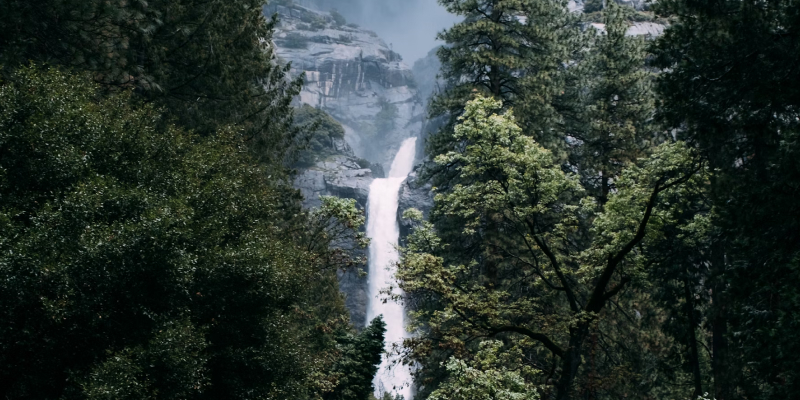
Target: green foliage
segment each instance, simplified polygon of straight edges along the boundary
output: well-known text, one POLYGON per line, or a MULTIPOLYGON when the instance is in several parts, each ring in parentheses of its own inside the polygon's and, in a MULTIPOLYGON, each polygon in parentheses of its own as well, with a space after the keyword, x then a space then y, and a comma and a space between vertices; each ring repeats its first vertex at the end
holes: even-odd
POLYGON ((571 164, 579 167, 585 186, 595 188, 595 196, 603 203, 613 187, 613 181, 623 168, 645 155, 657 137, 651 123, 655 108, 649 73, 644 68, 644 38, 626 36, 627 27, 626 18, 632 11, 611 1, 603 12, 606 32, 597 38, 588 61, 588 69, 585 74, 586 84, 586 110, 581 116, 583 125, 571 135, 580 142, 571 153, 571 164))
POLYGON ((131 107, 130 92, 101 97, 102 90, 80 75, 69 76, 54 69, 25 68, 14 73, 0 87, 0 276, 0 313, 5 322, 0 330, 0 392, 4 398, 245 398, 262 397, 303 398, 325 389, 319 376, 335 359, 331 332, 347 324, 333 269, 350 264, 335 243, 347 239, 365 242, 358 233, 364 217, 349 202, 329 200, 311 220, 325 222, 324 230, 300 217, 287 217, 287 206, 300 210, 287 200, 285 189, 266 180, 267 169, 253 163, 245 144, 235 132, 225 130, 205 139, 172 126, 154 106, 131 107))
POLYGON ((371 321, 369 325, 358 335, 349 334, 341 336, 337 339, 339 351, 343 354, 332 370, 333 374, 339 376, 335 389, 322 397, 326 400, 364 400, 373 395, 374 390, 372 382, 380 364, 384 346, 385 323, 380 316, 371 321))
POLYGON ((680 136, 692 142, 717 172, 708 196, 713 208, 713 224, 719 231, 717 244, 705 258, 711 267, 705 288, 713 291, 713 303, 705 314, 713 341, 714 396, 720 399, 738 398, 770 399, 794 396, 800 386, 797 358, 789 355, 798 352, 797 328, 799 307, 797 285, 800 254, 800 209, 796 200, 798 181, 798 94, 800 90, 792 66, 799 50, 795 33, 798 27, 798 3, 794 0, 769 2, 745 1, 725 1, 709 3, 674 0, 659 3, 657 13, 677 16, 677 20, 654 45, 657 66, 669 71, 659 79, 659 94, 665 105, 660 110, 662 119, 680 136))
MULTIPOLYGON (((428 152, 433 156, 447 152, 457 143, 450 134, 467 101, 476 93, 501 99, 505 107, 514 107, 516 118, 527 134, 533 137, 560 158, 565 156, 565 142, 563 134, 555 131, 563 122, 563 113, 571 113, 573 93, 565 88, 572 72, 565 67, 581 59, 587 36, 582 31, 578 17, 567 10, 566 3, 559 0, 439 0, 450 13, 462 16, 464 20, 439 34, 438 38, 448 44, 437 51, 442 64, 440 76, 445 82, 444 90, 434 96, 430 104, 430 116, 443 116, 449 120, 439 132, 432 136, 428 143, 428 152)), ((443 183, 450 179, 448 171, 434 170, 443 183)))
MULTIPOLYGON (((451 13, 465 17, 464 21, 439 34, 438 38, 451 45, 440 48, 438 54, 442 62, 442 77, 449 82, 451 95, 442 96, 434 102, 433 113, 453 112, 453 107, 463 107, 472 88, 512 104, 519 93, 519 75, 523 74, 537 62, 542 63, 541 68, 556 68, 544 62, 554 62, 555 59, 535 60, 533 56, 537 52, 534 47, 558 46, 551 36, 550 28, 563 21, 565 12, 559 3, 546 1, 538 2, 523 0, 484 0, 480 1, 440 0, 441 4, 451 13), (526 21, 517 17, 526 17, 526 21)), ((547 51, 540 51, 538 55, 548 57, 557 56, 547 51)))
POLYGON ((522 367, 521 371, 516 368, 509 368, 508 365, 520 365, 522 357, 522 352, 501 351, 503 343, 499 341, 486 341, 480 343, 479 350, 471 364, 452 357, 445 367, 451 376, 427 399, 434 400, 538 400, 540 396, 535 386, 525 380, 526 376, 531 376, 538 373, 527 366, 522 367))
MULTIPOLYGON (((598 368, 617 386, 631 379, 618 370, 617 360, 596 359, 590 369, 584 363, 592 337, 616 337, 615 326, 619 321, 609 305, 632 280, 641 278, 646 259, 638 247, 660 237, 660 228, 671 204, 660 200, 701 184, 703 180, 689 150, 681 143, 659 146, 651 157, 625 169, 617 179, 616 191, 602 208, 591 198, 586 198, 576 175, 564 173, 549 152, 521 132, 510 112, 498 114, 503 105, 492 99, 479 97, 469 103, 452 136, 462 144, 459 149, 437 157, 435 163, 454 166, 459 176, 445 189, 437 189, 433 223, 420 222, 403 250, 398 273, 401 288, 416 299, 424 299, 413 315, 420 337, 406 341, 413 355, 431 369, 420 373, 425 380, 443 373, 430 362, 445 355, 432 349, 431 342, 461 358, 475 352, 475 338, 496 336, 519 347, 540 369, 558 371, 553 377, 557 398, 569 398, 579 381, 592 383, 592 374, 598 368)), ((419 212, 409 211, 405 216, 419 219, 419 212)))
POLYGON ((203 135, 212 134, 229 125, 236 125, 260 159, 273 167, 272 174, 279 174, 286 157, 295 144, 294 132, 290 129, 292 121, 291 99, 299 92, 301 81, 287 79, 288 68, 275 65, 273 49, 270 45, 275 20, 266 21, 262 13, 263 0, 156 0, 152 1, 50 0, 35 1, 11 0, 0 4, 4 17, 0 24, 0 59, 6 74, 31 60, 88 72, 108 90, 135 88, 136 97, 163 107, 180 125, 203 135))
POLYGON ((297 192, 287 186, 292 172, 287 168, 304 142, 344 136, 340 125, 312 114, 295 127, 291 99, 300 91, 301 79, 288 79, 289 66, 277 66, 271 39, 276 20, 264 20, 262 0, 47 1, 10 1, 0 4, 4 19, 0 23, 0 214, 0 275, 7 284, 0 287, 0 313, 7 322, 0 330, 0 395, 5 398, 317 398, 334 389, 336 379, 330 368, 341 359, 336 338, 350 330, 336 276, 338 269, 361 266, 363 260, 352 255, 369 242, 360 231, 364 218, 352 202, 324 198, 321 210, 301 211, 297 192), (73 75, 26 66, 31 60, 71 71, 73 75), (307 128, 308 136, 299 136, 301 126, 307 128))
POLYGON ((335 144, 335 140, 343 140, 345 132, 341 124, 324 111, 305 104, 295 111, 295 123, 303 134, 303 139, 300 146, 301 150, 297 158, 297 166, 309 166, 314 164, 319 160, 338 153, 335 144))
POLYGON ((360 229, 364 226, 366 219, 363 211, 359 210, 354 199, 343 199, 331 196, 320 196, 322 206, 318 209, 312 210, 309 214, 308 231, 305 237, 308 243, 307 247, 315 252, 319 258, 317 262, 334 271, 346 269, 352 267, 360 267, 366 263, 366 259, 362 257, 353 257, 354 251, 368 247, 370 241, 360 229))
MULTIPOLYGON (((584 13, 592 13, 604 10, 604 4, 605 0, 586 0, 584 3, 584 7, 583 9, 584 13)), ((609 0, 609 3, 613 3, 615 0, 609 0)))

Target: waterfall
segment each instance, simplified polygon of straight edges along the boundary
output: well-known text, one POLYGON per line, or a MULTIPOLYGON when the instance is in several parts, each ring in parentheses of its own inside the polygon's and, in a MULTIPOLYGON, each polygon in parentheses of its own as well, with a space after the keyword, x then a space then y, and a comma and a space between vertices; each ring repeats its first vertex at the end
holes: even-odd
MULTIPOLYGON (((370 303, 367 312, 367 323, 377 316, 382 314, 386 324, 385 347, 388 353, 394 344, 401 344, 406 335, 405 326, 405 313, 402 305, 392 301, 382 302, 380 290, 390 285, 393 280, 395 271, 394 263, 398 258, 397 247, 399 236, 397 216, 399 188, 413 168, 416 138, 409 138, 404 141, 392 163, 388 178, 374 180, 370 187, 368 202, 368 214, 367 233, 371 240, 369 251, 369 275, 368 273, 370 303)), ((389 369, 391 360, 385 355, 374 381, 377 399, 385 392, 402 395, 405 400, 411 400, 411 378, 409 369, 401 364, 389 369)))

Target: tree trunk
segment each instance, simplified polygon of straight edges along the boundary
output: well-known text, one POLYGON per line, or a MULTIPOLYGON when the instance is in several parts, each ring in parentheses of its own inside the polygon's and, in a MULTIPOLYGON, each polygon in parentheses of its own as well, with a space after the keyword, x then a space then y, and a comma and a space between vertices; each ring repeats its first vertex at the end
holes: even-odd
POLYGON ((728 357, 727 326, 727 305, 725 299, 724 271, 725 267, 725 256, 723 243, 719 243, 712 247, 711 256, 714 283, 712 287, 712 351, 713 355, 712 364, 714 383, 714 393, 716 400, 731 400, 732 384, 728 371, 730 367, 728 357))
POLYGON ((686 310, 689 327, 687 337, 690 353, 690 360, 693 376, 694 391, 693 398, 703 395, 702 387, 702 383, 699 358, 699 354, 696 335, 697 323, 695 316, 694 301, 694 297, 691 289, 688 271, 684 283, 684 292, 686 304, 686 310))
POLYGON ((561 375, 557 383, 557 387, 556 400, 570 400, 572 393, 572 387, 581 362, 581 354, 582 346, 588 332, 588 326, 585 324, 579 324, 579 326, 570 330, 570 337, 569 348, 564 352, 564 356, 562 360, 562 368, 561 375))
MULTIPOLYGON (((716 310, 712 325, 712 340, 714 387, 716 400, 730 400, 730 385, 727 374, 728 362, 727 357, 728 349, 727 340, 727 321, 722 312, 716 310)), ((717 302, 719 297, 715 296, 717 302)))

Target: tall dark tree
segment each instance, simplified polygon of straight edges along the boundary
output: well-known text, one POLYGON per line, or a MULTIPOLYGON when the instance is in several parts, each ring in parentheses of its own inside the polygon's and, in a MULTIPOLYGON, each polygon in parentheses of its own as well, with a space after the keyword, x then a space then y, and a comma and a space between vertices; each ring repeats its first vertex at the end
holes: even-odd
POLYGON ((364 219, 352 202, 331 199, 309 222, 297 207, 285 211, 284 190, 266 178, 266 169, 253 162, 240 135, 228 130, 204 139, 171 125, 157 108, 131 106, 129 91, 107 96, 88 77, 24 67, 0 85, 0 280, 0 318, 0 397, 11 399, 205 398, 304 397, 320 391, 319 370, 335 361, 333 333, 346 323, 346 315, 336 282, 335 269, 350 262, 325 239, 359 241, 358 228, 364 219))
POLYGON ((202 134, 209 134, 226 125, 237 125, 263 160, 273 164, 280 164, 286 152, 294 143, 290 127, 292 117, 290 102, 299 89, 300 82, 288 80, 285 68, 275 65, 271 37, 275 21, 266 21, 262 12, 263 0, 206 1, 184 0, 125 1, 121 0, 48 0, 38 1, 8 0, 0 4, 0 62, 7 72, 31 60, 90 72, 95 80, 110 89, 134 87, 140 99, 163 106, 175 117, 180 125, 202 134))
POLYGON ((654 144, 656 137, 651 123, 655 109, 650 73, 645 69, 645 45, 643 37, 627 36, 628 24, 627 17, 633 10, 610 1, 608 7, 603 11, 605 31, 600 33, 591 49, 592 56, 587 61, 587 66, 581 70, 585 83, 585 111, 581 116, 584 126, 569 133, 579 141, 574 147, 571 162, 578 167, 587 188, 595 188, 594 195, 604 203, 613 187, 613 181, 623 168, 643 157, 654 144))
POLYGON ((564 138, 552 131, 560 119, 554 103, 563 90, 564 66, 582 39, 577 17, 569 13, 564 2, 556 0, 439 0, 440 4, 453 14, 463 16, 464 20, 439 34, 439 39, 448 43, 437 52, 442 63, 441 77, 446 81, 446 89, 434 97, 430 107, 432 116, 446 115, 450 120, 448 127, 433 137, 429 145, 431 154, 439 154, 452 147, 452 139, 449 135, 456 118, 462 113, 465 103, 472 98, 474 92, 502 100, 505 107, 517 107, 518 118, 539 141, 556 147, 563 146, 564 138))
POLYGON ((796 79, 800 54, 800 6, 796 0, 781 0, 765 2, 747 0, 695 1, 673 0, 659 3, 661 12, 675 15, 677 19, 655 46, 658 66, 666 70, 659 83, 663 117, 678 134, 692 142, 718 171, 711 192, 722 242, 712 250, 710 258, 713 307, 709 316, 713 337, 714 396, 722 400, 741 398, 764 399, 791 397, 800 389, 796 354, 800 349, 796 335, 800 312, 797 287, 800 250, 800 208, 796 199, 800 189, 800 149, 797 142, 800 99, 800 85, 796 79))
POLYGON ((369 325, 357 335, 350 333, 341 336, 338 340, 338 347, 341 353, 341 357, 330 371, 338 378, 335 388, 322 397, 326 400, 367 400, 374 392, 373 379, 381 362, 384 346, 385 323, 380 316, 371 321, 369 325))

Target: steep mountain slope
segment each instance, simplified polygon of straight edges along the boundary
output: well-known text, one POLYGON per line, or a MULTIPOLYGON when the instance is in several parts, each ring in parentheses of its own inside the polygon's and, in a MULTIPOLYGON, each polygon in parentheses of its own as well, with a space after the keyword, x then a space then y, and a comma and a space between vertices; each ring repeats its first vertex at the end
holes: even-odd
MULTIPOLYGON (((383 170, 389 171, 391 161, 404 139, 418 135, 422 128, 425 112, 411 70, 375 33, 350 25, 337 13, 326 13, 313 10, 288 2, 266 6, 264 11, 267 16, 277 13, 281 22, 274 37, 276 52, 283 61, 290 63, 292 76, 305 74, 305 85, 297 101, 299 106, 308 105, 326 112, 343 126, 344 139, 334 138, 326 147, 323 155, 299 170, 294 184, 303 194, 306 208, 319 206, 319 196, 326 195, 355 199, 361 208, 365 210, 370 186, 374 178, 383 176, 383 170)), ((340 288, 345 295, 352 322, 358 327, 364 327, 368 300, 367 279, 355 270, 339 274, 340 288)))
POLYGON ((424 116, 424 108, 410 68, 373 32, 362 29, 347 23, 340 15, 320 12, 296 5, 271 5, 266 8, 266 14, 278 13, 281 23, 274 37, 278 55, 292 65, 292 74, 305 74, 306 84, 300 97, 300 102, 317 107, 329 113, 345 127, 345 138, 357 156, 382 165, 386 169, 403 139, 417 135, 421 128, 424 116))

